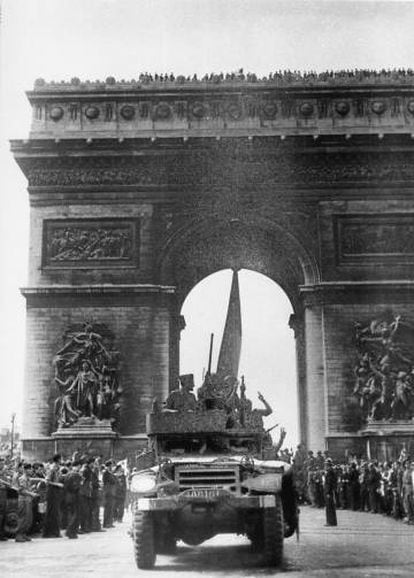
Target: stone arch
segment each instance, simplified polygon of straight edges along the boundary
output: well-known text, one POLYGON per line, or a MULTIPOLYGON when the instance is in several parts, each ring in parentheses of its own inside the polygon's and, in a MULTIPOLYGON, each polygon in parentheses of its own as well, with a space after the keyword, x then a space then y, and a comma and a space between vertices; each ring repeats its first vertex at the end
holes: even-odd
POLYGON ((161 283, 175 286, 177 290, 177 304, 180 308, 186 296, 197 283, 210 274, 225 268, 248 269, 264 274, 281 286, 291 301, 294 311, 300 309, 299 287, 303 285, 314 285, 320 281, 320 271, 315 257, 307 247, 312 247, 306 239, 300 239, 280 223, 262 216, 254 216, 231 218, 219 218, 215 215, 208 215, 201 218, 194 218, 183 225, 174 229, 165 241, 159 253, 158 268, 161 283))

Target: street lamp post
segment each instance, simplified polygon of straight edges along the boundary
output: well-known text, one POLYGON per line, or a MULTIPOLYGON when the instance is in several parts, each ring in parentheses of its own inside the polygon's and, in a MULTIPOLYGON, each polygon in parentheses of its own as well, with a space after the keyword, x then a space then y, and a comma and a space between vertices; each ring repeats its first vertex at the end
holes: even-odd
POLYGON ((13 460, 14 448, 14 429, 16 414, 14 413, 12 413, 11 418, 11 457, 13 460))

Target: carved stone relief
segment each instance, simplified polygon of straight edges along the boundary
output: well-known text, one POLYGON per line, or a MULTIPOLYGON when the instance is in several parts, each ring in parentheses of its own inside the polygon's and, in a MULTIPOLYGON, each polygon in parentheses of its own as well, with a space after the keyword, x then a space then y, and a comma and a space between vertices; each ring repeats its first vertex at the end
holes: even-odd
POLYGON ((43 265, 47 267, 76 267, 84 265, 137 265, 138 249, 137 243, 138 239, 138 223, 134 220, 115 220, 93 219, 65 220, 48 220, 44 221, 43 250, 43 265))
POLYGON ((411 420, 414 416, 414 358, 413 354, 414 340, 414 326, 407 320, 389 313, 372 320, 368 324, 355 323, 355 342, 358 355, 358 362, 354 369, 355 381, 353 395, 358 399, 362 414, 367 421, 390 420, 411 420))
POLYGON ((367 182, 398 182, 403 180, 406 184, 414 180, 414 164, 409 155, 370 155, 338 154, 309 156, 289 153, 289 150, 275 150, 271 156, 265 150, 261 151, 259 147, 249 154, 223 150, 220 145, 216 150, 209 148, 202 153, 192 153, 181 156, 178 153, 169 158, 161 157, 136 159, 124 158, 91 158, 75 159, 31 161, 25 170, 30 186, 63 186, 116 184, 123 185, 158 186, 162 185, 210 187, 224 185, 256 189, 261 186, 270 186, 280 184, 291 186, 302 186, 320 184, 367 182))
POLYGON ((108 420, 114 429, 118 427, 120 406, 119 401, 122 392, 119 382, 119 352, 113 348, 114 336, 105 325, 97 325, 86 322, 82 325, 78 325, 68 328, 63 337, 63 344, 59 349, 53 359, 54 375, 54 381, 59 390, 59 396, 55 399, 54 409, 56 420, 59 427, 71 427, 81 418, 91 418, 96 421, 108 420))
POLYGON ((366 262, 373 261, 407 259, 414 260, 414 214, 404 214, 374 215, 347 216, 337 217, 336 222, 337 251, 339 263, 356 262, 362 260, 366 262))

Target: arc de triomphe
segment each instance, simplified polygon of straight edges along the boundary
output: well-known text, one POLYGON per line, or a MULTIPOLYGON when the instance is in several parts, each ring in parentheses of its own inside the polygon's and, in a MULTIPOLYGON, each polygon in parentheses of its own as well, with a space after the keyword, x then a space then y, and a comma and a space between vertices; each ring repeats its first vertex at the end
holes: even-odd
MULTIPOLYGON (((27 352, 23 441, 25 453, 49 454, 56 443, 53 403, 58 395, 52 363, 67 328, 91 320, 110 329, 121 357, 120 376, 121 387, 119 435, 110 442, 119 455, 144 443, 145 417, 154 396, 164 399, 179 373, 180 308, 188 292, 204 277, 225 267, 247 268, 267 275, 283 288, 292 304, 297 351, 300 431, 303 442, 312 450, 328 447, 332 453, 344 454, 345 448, 362 452, 368 435, 366 426, 357 423, 353 373, 357 357, 354 322, 366 325, 385 314, 414 323, 414 84, 404 77, 390 78, 379 76, 375 79, 281 80, 235 79, 205 82, 180 78, 160 81, 83 83, 74 78, 70 83, 49 84, 39 80, 27 95, 34 113, 29 139, 12 141, 12 153, 27 178, 31 212, 29 284, 22 291, 27 303, 27 352)), ((411 440, 409 425, 399 433, 411 440)))

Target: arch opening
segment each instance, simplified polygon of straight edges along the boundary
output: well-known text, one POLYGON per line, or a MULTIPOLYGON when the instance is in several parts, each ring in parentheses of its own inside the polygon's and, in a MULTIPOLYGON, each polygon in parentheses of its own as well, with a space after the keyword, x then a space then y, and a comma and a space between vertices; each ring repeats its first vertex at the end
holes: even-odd
MULTIPOLYGON (((270 428, 279 424, 272 432, 273 440, 278 441, 281 426, 288 431, 284 447, 295 447, 299 439, 296 353, 294 332, 289 326, 289 320, 293 312, 292 304, 283 289, 275 282, 267 276, 249 269, 242 269, 238 271, 239 279, 242 325, 242 339, 239 372, 239 379, 244 375, 248 394, 255 407, 261 407, 261 403, 257 398, 257 392, 261 392, 273 409, 273 413, 265 419, 265 427, 270 428)), ((210 334, 214 333, 214 342, 212 362, 212 371, 215 372, 227 312, 232 276, 232 269, 223 269, 205 277, 187 293, 182 306, 181 313, 185 320, 185 329, 181 332, 180 349, 180 373, 193 373, 197 389, 201 385, 204 373, 207 369, 209 352, 210 334)))

